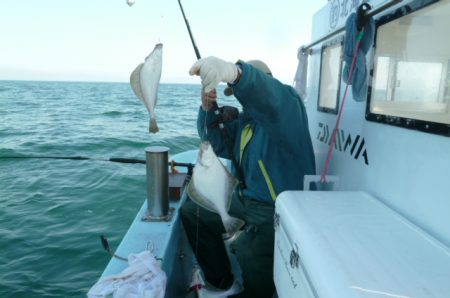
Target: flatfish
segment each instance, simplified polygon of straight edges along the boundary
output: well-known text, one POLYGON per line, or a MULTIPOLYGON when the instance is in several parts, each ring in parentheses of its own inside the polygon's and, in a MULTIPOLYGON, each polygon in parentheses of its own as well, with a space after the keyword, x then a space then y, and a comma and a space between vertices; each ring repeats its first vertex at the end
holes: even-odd
POLYGON ((159 131, 156 120, 155 108, 157 101, 157 96, 159 84, 161 76, 162 66, 162 54, 163 44, 159 43, 155 45, 153 50, 146 58, 144 63, 139 64, 130 76, 130 84, 136 96, 141 100, 148 110, 150 118, 149 125, 149 132, 154 133, 159 131))
POLYGON ((200 145, 198 158, 194 168, 192 177, 187 187, 187 193, 192 200, 202 207, 212 212, 219 214, 222 220, 225 230, 229 236, 234 235, 244 225, 244 221, 237 218, 231 217, 228 213, 231 203, 233 192, 238 184, 238 180, 231 175, 216 155, 211 145, 208 141, 203 141, 200 145))

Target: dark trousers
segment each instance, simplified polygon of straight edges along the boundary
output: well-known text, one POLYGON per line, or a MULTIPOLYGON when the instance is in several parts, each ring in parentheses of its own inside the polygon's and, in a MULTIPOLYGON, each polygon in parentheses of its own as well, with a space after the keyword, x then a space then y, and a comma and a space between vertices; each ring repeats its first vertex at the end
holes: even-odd
MULTIPOLYGON (((275 290, 273 279, 274 228, 273 223, 274 205, 245 198, 241 200, 234 197, 229 212, 231 216, 241 218, 246 222, 243 233, 232 243, 231 248, 236 255, 242 271, 244 286, 244 292, 239 297, 259 298, 272 297, 275 290)), ((217 287, 223 278, 231 275, 231 267, 221 235, 225 232, 220 216, 204 209, 189 199, 182 206, 180 211, 181 219, 191 246, 204 273, 206 280, 217 287)))

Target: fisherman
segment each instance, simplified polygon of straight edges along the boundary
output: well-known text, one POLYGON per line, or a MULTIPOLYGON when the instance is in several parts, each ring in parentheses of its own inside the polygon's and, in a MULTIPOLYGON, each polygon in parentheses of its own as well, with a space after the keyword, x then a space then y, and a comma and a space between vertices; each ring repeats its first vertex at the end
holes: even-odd
MULTIPOLYGON (((201 97, 202 101, 197 120, 199 136, 209 140, 218 156, 233 160, 232 172, 241 182, 234 194, 229 213, 233 216, 243 219, 246 223, 242 232, 231 245, 241 268, 244 291, 237 297, 272 297, 275 291, 273 279, 274 231, 274 209, 277 195, 286 190, 303 190, 303 175, 315 175, 315 161, 305 107, 302 100, 293 88, 283 84, 273 77, 269 67, 260 60, 228 62, 216 57, 209 57, 199 60, 191 67, 190 74, 200 76, 203 85, 201 97), (225 95, 229 96, 233 94, 242 106, 242 111, 237 118, 224 123, 224 128, 220 129, 220 113, 215 113, 218 110, 216 88, 221 81, 228 84, 224 91, 225 95)), ((216 288, 224 290, 230 296, 243 290, 233 274, 222 236, 225 232, 219 215, 197 206, 193 201, 188 200, 181 208, 181 217, 187 236, 208 283, 216 288)))

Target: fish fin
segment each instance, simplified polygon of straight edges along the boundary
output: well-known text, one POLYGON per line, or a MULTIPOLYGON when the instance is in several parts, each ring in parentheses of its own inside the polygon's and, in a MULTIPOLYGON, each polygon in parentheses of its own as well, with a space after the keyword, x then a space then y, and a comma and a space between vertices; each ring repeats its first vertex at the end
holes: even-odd
POLYGON ((145 104, 144 102, 144 98, 141 90, 140 83, 140 73, 144 63, 140 63, 131 74, 130 77, 130 84, 133 91, 136 96, 145 104))
POLYGON ((217 211, 214 205, 209 202, 209 200, 195 190, 194 179, 193 177, 188 184, 186 189, 188 195, 191 199, 193 201, 200 206, 212 212, 217 213, 217 211))
POLYGON ((237 232, 244 226, 245 222, 241 219, 233 217, 231 217, 231 216, 221 220, 223 220, 224 227, 227 233, 230 237, 234 235, 237 232))
POLYGON ((155 117, 151 117, 150 119, 149 128, 149 132, 151 133, 155 133, 159 131, 155 117))
POLYGON ((235 190, 239 183, 238 179, 237 179, 225 168, 230 182, 228 186, 228 193, 230 197, 228 201, 227 211, 228 211, 231 205, 233 195, 235 190))

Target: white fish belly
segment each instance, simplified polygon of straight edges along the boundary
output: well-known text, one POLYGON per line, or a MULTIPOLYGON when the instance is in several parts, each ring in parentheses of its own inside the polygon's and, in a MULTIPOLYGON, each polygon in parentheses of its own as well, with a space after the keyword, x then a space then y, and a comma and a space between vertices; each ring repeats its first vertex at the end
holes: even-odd
POLYGON ((213 205, 216 209, 216 213, 222 214, 227 212, 228 200, 230 199, 228 191, 229 187, 229 181, 230 177, 223 166, 217 158, 217 161, 211 166, 207 168, 203 167, 198 167, 194 171, 193 177, 194 185, 196 190, 200 195, 208 200, 204 205, 213 205))
POLYGON ((162 62, 154 61, 150 58, 150 61, 147 60, 144 64, 141 70, 140 77, 140 85, 143 98, 148 111, 152 114, 154 113, 154 109, 156 105, 158 88, 161 75, 161 70, 162 62))

